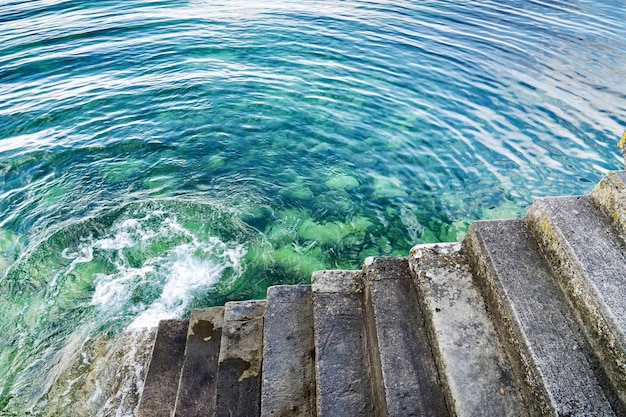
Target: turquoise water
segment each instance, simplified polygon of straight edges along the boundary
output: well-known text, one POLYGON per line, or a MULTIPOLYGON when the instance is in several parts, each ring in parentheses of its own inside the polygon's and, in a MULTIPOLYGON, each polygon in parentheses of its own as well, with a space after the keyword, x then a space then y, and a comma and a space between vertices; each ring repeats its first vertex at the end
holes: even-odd
POLYGON ((141 332, 161 319, 186 315, 190 308, 263 295, 268 284, 307 282, 313 269, 356 268, 369 255, 405 255, 414 243, 461 240, 472 220, 521 216, 534 197, 587 193, 606 171, 624 166, 615 145, 626 126, 626 10, 620 1, 295 1, 52 1, 0 1, 0 315, 0 415, 132 415, 143 363, 133 357, 147 336, 141 332))

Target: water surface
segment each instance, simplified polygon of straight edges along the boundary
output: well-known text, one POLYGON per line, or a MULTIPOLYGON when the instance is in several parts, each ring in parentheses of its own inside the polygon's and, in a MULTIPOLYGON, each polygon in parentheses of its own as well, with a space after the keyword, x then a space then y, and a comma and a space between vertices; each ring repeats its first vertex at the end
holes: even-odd
POLYGON ((192 308, 263 295, 268 284, 308 282, 311 271, 324 268, 357 268, 369 255, 404 255, 416 243, 461 240, 471 220, 521 216, 534 197, 587 193, 606 171, 623 167, 615 145, 626 126, 626 15, 619 1, 300 1, 147 1, 0 1, 0 315, 0 415, 96 415, 132 415, 144 364, 141 349, 158 319, 183 316, 192 308))

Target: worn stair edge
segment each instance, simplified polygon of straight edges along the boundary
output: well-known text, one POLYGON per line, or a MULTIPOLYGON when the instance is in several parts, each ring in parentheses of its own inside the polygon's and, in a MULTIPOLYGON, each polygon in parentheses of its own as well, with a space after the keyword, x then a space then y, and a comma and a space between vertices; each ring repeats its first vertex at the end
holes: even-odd
POLYGON ((372 366, 381 383, 373 385, 378 391, 375 396, 385 408, 382 413, 391 417, 418 416, 426 416, 441 417, 449 414, 439 379, 435 362, 427 336, 424 321, 418 305, 417 294, 412 281, 407 258, 385 257, 368 257, 365 261, 363 269, 365 287, 368 336, 369 346, 374 348, 370 352, 372 366))
POLYGON ((184 362, 182 368, 174 413, 174 417, 188 417, 211 416, 215 409, 215 404, 217 367, 220 349, 224 311, 224 307, 212 307, 204 309, 194 309, 191 314, 188 327, 184 357, 184 362))
POLYGON ((261 417, 293 416, 310 417, 316 416, 315 395, 315 352, 313 332, 313 311, 311 286, 274 286, 267 289, 267 302, 264 319, 263 370, 261 396, 261 417))
POLYGON ((426 321, 429 338, 437 364, 448 403, 457 417, 498 417, 529 416, 519 394, 519 389, 514 383, 504 351, 497 338, 494 326, 488 315, 483 297, 474 283, 467 260, 461 252, 461 243, 419 245, 412 248, 409 261, 421 308, 426 321))
POLYGON ((263 317, 266 304, 265 300, 226 302, 224 309, 224 317, 218 367, 215 407, 215 415, 219 417, 223 416, 236 417, 257 417, 260 413, 262 357, 263 343, 263 317))
POLYGON ((539 199, 529 209, 525 219, 531 232, 554 271, 560 285, 574 307, 576 316, 614 387, 614 395, 619 395, 622 405, 626 403, 626 245, 616 234, 609 220, 594 206, 589 196, 539 199))
POLYGON ((595 204, 604 212, 606 216, 612 220, 618 229, 622 236, 626 237, 626 171, 614 171, 607 174, 596 186, 593 190, 590 195, 595 204))
POLYGON ((372 417, 381 415, 374 407, 370 377, 369 360, 367 354, 367 343, 364 312, 362 275, 360 271, 315 271, 312 276, 316 369, 316 409, 319 417, 372 417))
POLYGON ((611 416, 616 415, 605 395, 606 381, 586 339, 573 316, 564 294, 559 289, 549 267, 521 220, 505 221, 482 221, 473 223, 463 243, 463 248, 472 266, 474 277, 481 290, 493 317, 500 341, 505 347, 525 401, 529 406, 531 415, 558 416, 611 416))
POLYGON ((181 370, 184 358, 185 344, 189 320, 183 319, 181 320, 163 320, 159 323, 148 370, 145 377, 143 389, 139 403, 137 417, 153 417, 159 415, 165 415, 170 416, 174 410, 181 370))

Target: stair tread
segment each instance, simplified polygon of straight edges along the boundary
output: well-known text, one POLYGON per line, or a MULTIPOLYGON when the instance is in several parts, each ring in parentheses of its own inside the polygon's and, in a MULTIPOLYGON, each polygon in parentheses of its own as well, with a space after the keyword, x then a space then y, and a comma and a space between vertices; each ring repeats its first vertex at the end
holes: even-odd
POLYGON ((311 287, 302 285, 298 286, 274 286, 267 289, 267 303, 264 319, 263 369, 261 403, 261 417, 297 415, 303 417, 312 417, 316 415, 315 400, 315 378, 313 324, 313 313, 311 287))
POLYGON ((373 348, 370 352, 373 358, 374 369, 378 374, 376 387, 382 405, 389 416, 442 416, 448 414, 435 363, 426 333, 424 322, 417 300, 417 295, 410 273, 407 258, 377 257, 366 258, 364 269, 366 287, 366 311, 368 311, 368 326, 370 330, 370 341, 373 348))
POLYGON ((149 366, 146 375, 138 409, 137 417, 152 417, 158 415, 171 415, 174 411, 181 368, 184 358, 185 343, 189 321, 187 318, 180 320, 163 320, 159 323, 149 366))
POLYGON ((591 196, 579 196, 541 199, 536 201, 528 212, 526 217, 529 227, 556 273, 562 288, 578 311, 578 320, 586 331, 588 339, 602 360, 603 365, 617 392, 621 393, 622 403, 626 404, 626 375, 623 365, 626 361, 626 244, 618 235, 610 219, 595 206, 591 196))
POLYGON ((535 412, 560 415, 595 416, 606 416, 615 415, 600 384, 601 379, 594 373, 596 369, 586 340, 572 315, 566 300, 557 285, 550 269, 526 230, 522 220, 477 222, 470 227, 464 246, 473 256, 474 268, 492 309, 497 315, 496 327, 502 343, 512 343, 509 355, 520 355, 517 362, 521 378, 529 381, 526 401, 544 408, 535 412), (537 403, 534 398, 543 398, 542 402, 537 403))
POLYGON ((261 300, 229 302, 224 305, 224 318, 218 365, 217 383, 215 405, 216 416, 248 417, 258 416, 260 412, 261 371, 262 363, 263 327, 263 316, 266 302, 261 300))
POLYGON ((372 399, 367 351, 362 284, 360 279, 361 273, 357 271, 318 271, 313 273, 312 280, 316 366, 316 376, 317 408, 318 416, 325 417, 341 416, 348 417, 375 417, 372 399))
POLYGON ((217 367, 219 355, 224 311, 224 307, 214 307, 203 309, 194 309, 190 316, 184 358, 178 391, 174 416, 179 417, 208 416, 213 413, 215 405, 217 367))
POLYGON ((525 411, 512 377, 504 351, 499 342, 493 325, 488 315, 483 298, 475 284, 466 259, 460 252, 461 246, 458 242, 450 244, 422 245, 414 247, 411 251, 410 264, 422 308, 425 312, 430 337, 440 373, 447 387, 448 399, 457 417, 491 416, 497 417, 526 415, 525 411))
POLYGON ((567 252, 572 255, 569 261, 575 264, 569 267, 574 268, 587 278, 594 285, 586 286, 592 296, 606 308, 605 313, 619 328, 622 340, 626 326, 626 245, 615 233, 608 219, 599 212, 592 203, 590 198, 585 196, 541 199, 536 201, 527 215, 531 218, 538 218, 537 221, 546 220, 551 226, 551 230, 560 232, 563 239, 556 241, 545 242, 550 245, 562 245, 567 252))

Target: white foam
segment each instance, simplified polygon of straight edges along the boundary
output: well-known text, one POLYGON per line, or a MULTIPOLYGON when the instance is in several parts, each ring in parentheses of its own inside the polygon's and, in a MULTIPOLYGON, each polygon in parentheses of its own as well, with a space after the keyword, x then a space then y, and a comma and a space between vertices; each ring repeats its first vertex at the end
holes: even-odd
POLYGON ((160 211, 153 211, 140 218, 123 220, 113 225, 110 234, 98 239, 86 239, 75 252, 64 251, 64 256, 73 260, 69 272, 76 263, 93 261, 94 250, 109 251, 114 259, 116 271, 110 274, 96 273, 91 303, 106 317, 136 315, 128 327, 134 329, 157 326, 159 320, 180 317, 194 298, 206 292, 221 279, 234 279, 243 273, 242 260, 246 253, 243 245, 229 244, 214 236, 201 241, 173 218, 160 211), (125 257, 125 250, 140 251, 158 241, 172 246, 143 261, 142 265, 133 267, 125 257))
POLYGON ((217 238, 212 238, 210 246, 200 249, 204 252, 215 252, 216 248, 220 256, 217 262, 213 259, 204 259, 198 256, 197 249, 191 244, 178 246, 173 251, 173 261, 166 269, 168 277, 162 290, 160 297, 149 306, 146 310, 139 314, 129 326, 129 329, 157 326, 159 320, 181 317, 194 295, 206 291, 221 278, 225 270, 231 268, 237 275, 241 273, 241 260, 245 254, 243 247, 226 248, 226 245, 217 238))
POLYGON ((104 274, 97 274, 96 279, 96 287, 92 299, 92 304, 98 306, 101 310, 118 311, 124 308, 132 297, 134 288, 145 283, 147 277, 155 272, 153 265, 147 265, 141 268, 124 268, 118 273, 108 275, 104 274))

